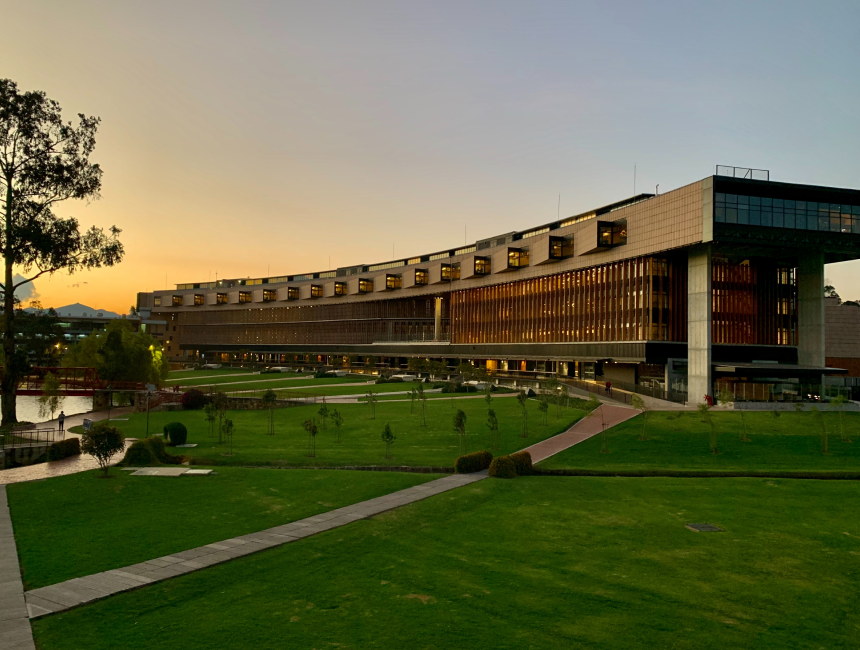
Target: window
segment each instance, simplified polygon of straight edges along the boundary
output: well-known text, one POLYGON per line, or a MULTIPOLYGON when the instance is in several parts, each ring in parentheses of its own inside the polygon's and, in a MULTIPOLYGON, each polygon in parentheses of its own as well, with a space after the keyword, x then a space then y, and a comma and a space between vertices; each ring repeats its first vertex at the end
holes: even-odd
POLYGON ((338 296, 342 296, 347 295, 347 284, 344 282, 334 282, 334 295, 338 296))
POLYGON ((323 285, 311 285, 311 298, 318 298, 323 297, 323 285))
POLYGON ((386 275, 386 289, 391 290, 400 289, 402 285, 401 275, 386 275))
POLYGON ((358 290, 360 294, 364 294, 369 293, 373 291, 373 284, 372 280, 360 279, 358 286, 358 290))
POLYGON ((299 289, 296 287, 287 287, 287 300, 295 300, 299 299, 299 289))
POLYGON ((415 269, 415 286, 426 286, 429 282, 429 275, 427 271, 423 269, 415 269))
POLYGON ((272 302, 277 300, 277 292, 274 290, 264 290, 263 295, 263 302, 272 302))
POLYGON ((246 292, 242 291, 244 292, 239 292, 239 303, 248 303, 252 302, 252 293, 250 292, 246 292))
POLYGON ((474 262, 474 271, 475 275, 488 275, 490 272, 490 262, 489 258, 483 257, 475 257, 474 262))
POLYGON ((441 280, 446 281, 452 281, 452 268, 450 264, 441 264, 441 280))
POLYGON ((172 298, 172 305, 175 306, 182 306, 183 304, 183 296, 179 295, 173 295, 172 298))
POLYGON ((204 294, 195 294, 194 297, 194 305, 196 306, 200 306, 205 304, 204 298, 204 294))
POLYGON ((529 251, 518 249, 508 249, 508 268, 519 268, 528 266, 529 262, 529 251))
POLYGON ((154 296, 153 301, 153 306, 158 307, 160 307, 162 303, 161 300, 161 296, 154 296))
POLYGON ((549 237, 549 259, 561 259, 564 255, 564 239, 559 237, 549 237))
POLYGON ((598 246, 607 248, 620 245, 625 245, 627 241, 627 233, 626 220, 620 220, 616 222, 600 222, 598 225, 598 246))
POLYGON ((851 233, 860 233, 860 206, 748 196, 721 193, 717 192, 715 196, 714 213, 714 222, 722 223, 826 232, 851 233))
POLYGON ((217 293, 216 298, 216 304, 220 305, 224 304, 228 304, 228 294, 224 293, 217 293))

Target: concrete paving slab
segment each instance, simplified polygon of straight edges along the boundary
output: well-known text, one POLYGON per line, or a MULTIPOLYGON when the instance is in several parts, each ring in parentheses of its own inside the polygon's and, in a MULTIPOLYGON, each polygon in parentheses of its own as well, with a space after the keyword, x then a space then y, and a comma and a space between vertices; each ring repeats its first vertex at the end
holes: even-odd
POLYGON ((152 476, 173 477, 177 477, 182 475, 189 471, 187 467, 157 467, 153 468, 142 468, 132 473, 132 476, 152 476))

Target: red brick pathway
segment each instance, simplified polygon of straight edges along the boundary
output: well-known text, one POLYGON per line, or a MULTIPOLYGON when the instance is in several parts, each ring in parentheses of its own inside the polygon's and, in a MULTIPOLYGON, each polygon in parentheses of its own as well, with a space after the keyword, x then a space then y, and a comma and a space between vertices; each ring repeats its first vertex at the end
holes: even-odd
POLYGON ((607 429, 634 417, 641 412, 635 409, 610 405, 604 403, 589 415, 575 423, 569 430, 531 446, 524 450, 530 452, 533 463, 537 463, 593 436, 602 431, 601 413, 607 429))

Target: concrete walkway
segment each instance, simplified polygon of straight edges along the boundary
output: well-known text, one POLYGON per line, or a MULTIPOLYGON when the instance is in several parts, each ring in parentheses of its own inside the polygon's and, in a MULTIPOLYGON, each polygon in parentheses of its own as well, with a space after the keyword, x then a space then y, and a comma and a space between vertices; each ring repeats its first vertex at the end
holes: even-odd
POLYGON ((5 486, 0 485, 0 646, 5 650, 35 650, 21 578, 11 519, 8 506, 5 486))
POLYGON ((603 403, 602 405, 574 424, 571 428, 564 432, 528 447, 525 451, 530 453, 533 463, 537 463, 595 435, 604 430, 604 422, 606 429, 632 418, 641 412, 635 409, 603 403))
MULTIPOLYGON (((98 462, 89 455, 82 454, 61 460, 35 464, 11 469, 0 470, 0 485, 36 480, 76 473, 98 468, 98 462)), ((65 421, 66 438, 80 438, 80 434, 71 433, 67 430, 73 427, 82 425, 85 418, 100 421, 108 419, 108 410, 68 416, 65 421)), ((111 419, 124 418, 130 413, 134 412, 133 407, 112 408, 110 412, 111 419)), ((39 426, 57 428, 57 420, 40 423, 39 426)), ((117 454, 115 458, 118 463, 122 458, 124 454, 117 454)), ((122 429, 122 421, 117 425, 122 429)))
MULTIPOLYGON (((62 611, 119 593, 188 573, 260 551, 292 542, 400 507, 451 490, 482 480, 488 476, 486 471, 475 474, 452 475, 410 488, 256 533, 241 536, 125 567, 71 580, 26 592, 24 596, 30 619, 62 611)), ((17 573, 17 559, 13 551, 13 563, 17 573)), ((4 561, 8 554, 3 554, 0 561, 4 561)))

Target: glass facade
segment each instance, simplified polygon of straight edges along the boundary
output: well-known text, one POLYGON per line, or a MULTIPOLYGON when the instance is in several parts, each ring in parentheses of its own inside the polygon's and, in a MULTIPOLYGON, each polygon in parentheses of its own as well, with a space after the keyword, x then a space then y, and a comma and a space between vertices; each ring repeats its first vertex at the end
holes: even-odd
POLYGON ((194 305, 197 306, 201 306, 205 304, 204 294, 195 294, 194 297, 194 305))
POLYGON ((299 289, 296 287, 289 287, 287 290, 287 300, 298 300, 300 295, 299 289))
POLYGON ((216 298, 216 304, 220 305, 224 304, 228 304, 228 294, 224 293, 217 293, 216 298))
POLYGON ((508 268, 516 268, 527 267, 529 263, 529 250, 513 249, 509 249, 508 254, 508 268))
POLYGON ((172 305, 175 306, 182 306, 183 304, 183 296, 179 295, 173 295, 172 298, 172 305))
POLYGON ((427 271, 422 269, 415 269, 415 286, 426 286, 429 282, 429 275, 427 271))
POLYGON ((347 284, 344 282, 335 282, 334 287, 334 296, 342 296, 347 295, 347 284))
POLYGON ((323 285, 311 285, 311 298, 319 298, 323 297, 323 285))
POLYGON ((239 292, 239 303, 248 303, 252 302, 252 296, 251 292, 239 292))
POLYGON ((373 280, 361 279, 360 278, 358 286, 358 292, 362 294, 369 293, 373 291, 373 280))
POLYGON ((401 276, 397 275, 386 275, 386 289, 391 290, 400 289, 402 285, 401 276))
POLYGON ((274 290, 264 290, 263 295, 263 302, 273 302, 277 300, 277 292, 274 290))
POLYGON ((474 271, 475 275, 489 275, 491 270, 490 259, 485 257, 475 257, 474 262, 474 271))
POLYGON ((770 198, 722 193, 717 192, 715 196, 714 213, 714 222, 723 223, 827 232, 851 233, 860 234, 860 205, 835 204, 770 198))

